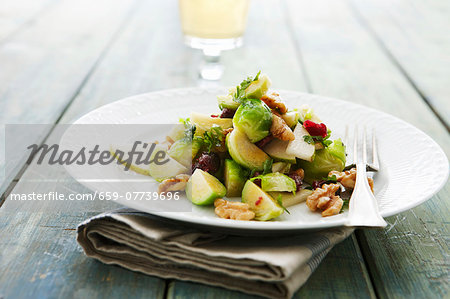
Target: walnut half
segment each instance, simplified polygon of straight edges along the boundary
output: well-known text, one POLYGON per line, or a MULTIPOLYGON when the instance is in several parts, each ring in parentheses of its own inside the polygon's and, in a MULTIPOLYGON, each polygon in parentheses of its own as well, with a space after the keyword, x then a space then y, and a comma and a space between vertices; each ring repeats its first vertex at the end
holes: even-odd
MULTIPOLYGON (((346 188, 353 189, 355 185, 356 181, 356 175, 357 173, 356 168, 351 168, 351 169, 344 172, 334 171, 329 172, 328 177, 335 175, 338 182, 339 182, 346 188)), ((368 178, 368 182, 370 187, 373 193, 373 180, 372 178, 368 178)))
POLYGON ((173 178, 167 179, 162 181, 158 187, 158 192, 161 193, 179 191, 184 191, 187 183, 190 177, 189 175, 185 174, 179 174, 173 178))
POLYGON ((274 92, 272 92, 262 96, 261 100, 270 108, 275 110, 281 114, 285 114, 287 111, 286 105, 284 103, 278 93, 274 92))
POLYGON ((295 136, 291 129, 286 123, 283 119, 275 114, 273 114, 272 123, 270 130, 270 131, 275 138, 286 141, 291 141, 295 139, 295 136))
POLYGON ((215 214, 221 218, 227 219, 240 220, 244 220, 246 221, 251 220, 255 217, 255 213, 249 209, 249 205, 245 203, 237 202, 232 202, 222 199, 216 199, 214 203, 215 209, 215 214))
POLYGON ((341 187, 337 184, 326 184, 319 188, 315 189, 313 193, 307 197, 306 203, 311 211, 315 211, 318 209, 322 210, 322 215, 323 217, 335 215, 339 213, 342 208, 343 204, 343 200, 339 196, 335 195, 336 191, 341 187))

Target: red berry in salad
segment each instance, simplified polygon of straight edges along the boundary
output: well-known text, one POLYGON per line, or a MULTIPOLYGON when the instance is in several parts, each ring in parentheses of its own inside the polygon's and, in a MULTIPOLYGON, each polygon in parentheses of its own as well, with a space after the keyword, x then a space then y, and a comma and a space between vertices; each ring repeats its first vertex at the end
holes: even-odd
POLYGON ((192 170, 193 172, 198 168, 209 173, 213 175, 219 170, 220 166, 220 158, 216 153, 210 152, 212 153, 203 152, 197 160, 192 166, 192 170))
POLYGON ((233 118, 234 114, 235 114, 236 110, 225 108, 224 108, 221 113, 220 118, 233 118))
POLYGON ((296 191, 300 191, 301 189, 301 187, 303 182, 302 177, 298 174, 294 172, 290 173, 289 172, 288 176, 293 179, 296 185, 296 191))
POLYGON ((320 136, 324 138, 327 136, 327 128, 325 124, 321 123, 316 123, 312 121, 308 120, 306 120, 305 122, 304 120, 303 126, 308 132, 311 136, 320 136))

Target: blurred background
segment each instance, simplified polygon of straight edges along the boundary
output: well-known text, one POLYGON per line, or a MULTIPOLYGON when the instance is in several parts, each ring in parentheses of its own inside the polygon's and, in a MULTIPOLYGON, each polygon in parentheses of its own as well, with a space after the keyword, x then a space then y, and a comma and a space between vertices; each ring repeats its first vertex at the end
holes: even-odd
MULTIPOLYGON (((293 0, 250 0, 242 47, 222 52, 221 61, 225 69, 219 84, 226 85, 236 84, 245 76, 261 70, 273 79, 274 87, 307 91, 362 102, 374 106, 379 99, 388 97, 409 98, 420 97, 433 104, 442 118, 448 121, 449 113, 448 97, 450 40, 448 30, 450 24, 449 1, 381 0, 321 0, 315 1, 293 0)), ((202 51, 185 46, 178 1, 112 0, 21 0, 5 1, 0 4, 0 109, 3 123, 27 121, 32 113, 35 122, 53 122, 74 98, 79 98, 73 103, 99 101, 95 105, 134 94, 158 89, 199 85, 199 69, 202 64, 202 51)), ((384 109, 402 114, 392 106, 384 109)), ((232 6, 241 1, 221 0, 230 2, 232 6)))

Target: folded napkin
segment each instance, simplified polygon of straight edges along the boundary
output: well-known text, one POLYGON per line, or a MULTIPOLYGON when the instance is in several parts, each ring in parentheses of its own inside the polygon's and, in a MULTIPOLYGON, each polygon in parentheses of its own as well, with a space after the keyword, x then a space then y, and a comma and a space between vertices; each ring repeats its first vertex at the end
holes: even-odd
POLYGON ((148 214, 129 209, 120 209, 93 217, 80 224, 77 231, 77 240, 84 250, 87 256, 93 257, 107 264, 115 264, 131 270, 168 279, 191 281, 227 288, 271 298, 290 298, 305 282, 332 247, 350 235, 353 229, 349 228, 340 228, 300 235, 273 237, 248 237, 227 235, 215 232, 202 231, 159 220, 148 214))

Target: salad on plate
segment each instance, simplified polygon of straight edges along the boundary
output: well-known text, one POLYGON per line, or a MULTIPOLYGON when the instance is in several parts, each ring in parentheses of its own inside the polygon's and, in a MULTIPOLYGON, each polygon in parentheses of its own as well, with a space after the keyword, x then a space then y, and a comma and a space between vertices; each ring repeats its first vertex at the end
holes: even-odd
MULTIPOLYGON (((356 178, 356 168, 345 169, 346 161, 346 148, 340 138, 331 140, 331 131, 310 106, 287 107, 278 93, 270 89, 271 81, 267 75, 258 73, 256 76, 245 79, 237 86, 230 89, 228 94, 216 96, 220 111, 207 114, 193 112, 169 133, 165 141, 157 144, 158 149, 166 153, 167 161, 164 165, 150 164, 148 170, 138 172, 152 176, 159 184, 159 193, 178 192, 186 191, 186 196, 194 205, 213 206, 216 216, 226 219, 266 221, 275 219, 284 213, 289 213, 287 208, 294 205, 306 203, 311 212, 320 212, 323 217, 340 214, 348 203, 356 178)), ((373 180, 368 177, 369 184, 373 189, 373 180)))

